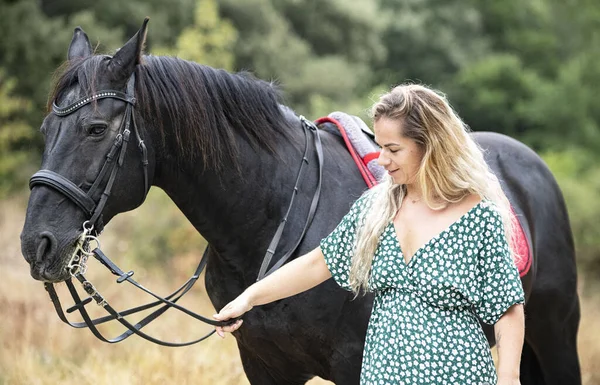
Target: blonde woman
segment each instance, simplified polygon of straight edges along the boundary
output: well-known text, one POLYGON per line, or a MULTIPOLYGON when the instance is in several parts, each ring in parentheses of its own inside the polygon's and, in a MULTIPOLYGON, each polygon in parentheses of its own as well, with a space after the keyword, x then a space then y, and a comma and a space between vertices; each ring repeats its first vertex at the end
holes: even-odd
MULTIPOLYGON (((359 198, 334 231, 313 251, 289 263, 271 275, 250 287, 215 315, 216 320, 225 320, 242 315, 254 306, 261 305, 305 291, 332 277, 343 288, 358 294, 368 291, 374 292, 375 298, 365 343, 360 384, 478 384, 519 385, 519 364, 524 335, 523 290, 509 244, 512 233, 509 204, 497 180, 484 161, 482 152, 469 136, 465 126, 443 96, 435 91, 419 85, 400 85, 382 97, 372 108, 375 137, 381 148, 379 162, 388 172, 386 180, 359 198), (488 344, 478 320, 494 325, 498 354, 498 368, 494 367, 488 344)), ((242 324, 241 320, 231 326, 217 329, 219 335, 237 330, 242 324)))

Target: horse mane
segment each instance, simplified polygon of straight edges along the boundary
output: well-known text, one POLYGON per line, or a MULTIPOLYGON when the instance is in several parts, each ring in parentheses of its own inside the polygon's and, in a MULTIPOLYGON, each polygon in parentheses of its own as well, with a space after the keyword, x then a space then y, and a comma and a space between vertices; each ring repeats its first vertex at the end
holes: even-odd
MULTIPOLYGON (((237 165, 238 146, 236 136, 241 136, 253 146, 265 149, 275 154, 279 137, 285 134, 289 125, 281 105, 281 94, 275 85, 256 78, 248 72, 233 73, 173 57, 148 55, 143 57, 143 63, 136 67, 136 109, 145 122, 158 124, 163 144, 167 135, 175 141, 179 151, 178 158, 192 161, 201 157, 204 166, 216 170, 221 170, 224 164, 237 165), (165 120, 170 120, 171 131, 165 132, 165 120)), ((84 59, 68 62, 61 68, 48 102, 48 109, 54 100, 59 100, 64 92, 78 82, 85 94, 90 95, 96 92, 97 77, 110 56, 96 55, 84 59)))

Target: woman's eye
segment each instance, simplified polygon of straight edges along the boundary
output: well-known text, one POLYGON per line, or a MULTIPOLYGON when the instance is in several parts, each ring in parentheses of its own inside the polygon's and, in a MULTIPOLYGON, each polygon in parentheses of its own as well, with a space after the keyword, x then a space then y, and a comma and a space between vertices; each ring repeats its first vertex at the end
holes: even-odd
POLYGON ((106 130, 107 126, 102 124, 103 125, 98 124, 100 125, 93 125, 91 126, 89 131, 90 135, 95 136, 99 136, 103 134, 106 130))
POLYGON ((393 154, 398 152, 400 150, 395 149, 397 150, 390 150, 390 154, 391 152, 393 154))

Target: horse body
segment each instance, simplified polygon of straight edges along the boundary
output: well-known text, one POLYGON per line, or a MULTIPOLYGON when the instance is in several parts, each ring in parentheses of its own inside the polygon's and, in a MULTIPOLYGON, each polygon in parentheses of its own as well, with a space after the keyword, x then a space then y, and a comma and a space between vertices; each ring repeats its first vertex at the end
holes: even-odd
POLYGON ((509 199, 531 244, 533 261, 530 271, 522 279, 526 297, 526 312, 525 341, 521 362, 521 384, 581 384, 581 377, 576 344, 580 313, 577 291, 577 274, 574 243, 564 199, 556 182, 546 165, 531 149, 513 139, 499 134, 487 133, 474 133, 474 138, 485 151, 485 159, 500 180, 504 191, 509 199))
MULTIPOLYGON (((206 270, 206 289, 216 309, 220 309, 256 280, 262 257, 283 215, 293 189, 297 170, 302 160, 304 136, 299 118, 288 114, 290 130, 285 149, 285 159, 255 151, 247 142, 240 141, 240 172, 230 170, 220 175, 210 170, 200 173, 196 165, 190 164, 177 168, 167 159, 157 158, 154 184, 163 188, 191 222, 208 241, 209 260, 206 270)), ((341 290, 330 280, 318 288, 285 300, 255 308, 244 317, 244 327, 235 333, 245 371, 252 384, 302 384, 315 375, 334 380, 341 384, 355 383, 358 378, 367 319, 370 313, 370 301, 349 301, 351 294, 341 290), (299 308, 298 303, 307 304, 299 308)), ((321 135, 326 160, 324 167, 320 203, 314 220, 298 248, 296 255, 305 253, 317 246, 324 233, 330 232, 366 188, 358 171, 348 166, 352 160, 338 138, 323 131, 321 135)), ((276 256, 288 250, 296 240, 306 217, 317 181, 316 154, 311 150, 308 169, 305 173, 297 201, 290 214, 293 219, 285 230, 276 256)), ((178 150, 174 148, 164 151, 168 153, 178 150)))
MULTIPOLYGON (((109 89, 123 89, 133 72, 138 80, 136 91, 141 107, 136 113, 148 148, 150 182, 164 190, 209 243, 206 288, 214 307, 220 309, 256 280, 263 256, 289 202, 303 154, 305 136, 300 120, 288 109, 276 103, 271 87, 256 80, 244 79, 176 59, 149 57, 140 66, 144 30, 134 37, 113 58, 92 56, 87 37, 76 32, 69 53, 77 68, 63 77, 62 90, 57 90, 56 99, 69 99, 69 90, 85 93, 84 74, 94 69, 95 78, 86 81, 109 89), (187 131, 180 124, 188 120, 187 131)), ((522 362, 522 384, 581 384, 575 343, 579 318, 573 243, 566 211, 560 191, 541 159, 523 145, 499 134, 481 133, 473 136, 486 151, 486 159, 501 181, 532 243, 535 263, 523 279, 526 296, 526 341, 522 362)), ((331 279, 308 292, 251 310, 244 318, 244 326, 235 334, 245 371, 252 384, 302 384, 315 375, 341 384, 357 384, 372 296, 353 299, 353 294, 339 289, 331 279)), ((123 108, 118 101, 105 101, 81 109, 78 118, 46 117, 46 151, 42 166, 65 175, 85 188, 99 171, 103 154, 90 158, 91 149, 107 150, 122 120, 123 108), (79 135, 98 121, 106 126, 104 137, 79 135), (88 158, 72 159, 73 153, 88 154, 88 158), (69 126, 78 127, 71 135, 69 126)), ((55 191, 41 185, 32 191, 22 238, 23 255, 30 262, 34 278, 50 281, 65 280, 64 266, 85 217, 80 210, 55 191)), ((315 217, 294 255, 301 255, 317 246, 321 238, 331 231, 366 187, 340 137, 321 131, 324 155, 321 197, 315 217)), ((103 212, 104 223, 118 213, 137 207, 144 200, 139 164, 140 152, 132 145, 127 150, 127 165, 117 177, 114 191, 103 212)), ((275 258, 293 246, 303 228, 318 178, 315 151, 310 151, 309 164, 275 258)), ((485 329, 491 344, 491 328, 485 329)))

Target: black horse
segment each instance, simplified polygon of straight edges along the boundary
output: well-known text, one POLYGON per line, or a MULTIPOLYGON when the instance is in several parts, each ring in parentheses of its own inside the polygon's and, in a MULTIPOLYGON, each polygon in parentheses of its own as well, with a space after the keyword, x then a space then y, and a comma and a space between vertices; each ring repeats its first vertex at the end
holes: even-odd
MULTIPOLYGON (((304 151, 306 133, 298 116, 279 103, 278 93, 271 84, 244 74, 234 74, 174 58, 141 55, 146 29, 146 22, 137 34, 113 56, 93 55, 88 38, 78 27, 68 50, 69 61, 50 99, 58 106, 66 106, 79 99, 106 90, 120 91, 116 97, 101 98, 69 107, 55 107, 42 123, 45 145, 42 168, 63 176, 85 191, 92 189, 93 200, 99 200, 103 189, 92 186, 121 131, 121 124, 139 125, 146 153, 133 144, 123 150, 121 171, 113 177, 112 192, 95 224, 98 228, 119 213, 136 208, 143 203, 149 184, 162 188, 209 243, 206 288, 215 309, 221 308, 256 280, 262 257, 286 209, 304 151), (135 106, 130 120, 128 109, 134 102, 124 93, 135 76, 135 106)), ((565 205, 557 184, 540 158, 524 145, 503 135, 477 132, 473 137, 486 151, 486 160, 501 180, 531 242, 534 258, 531 270, 523 279, 526 296, 526 341, 521 362, 521 384, 574 385, 581 384, 576 337, 580 317, 573 241, 565 205)), ((235 334, 245 372, 251 384, 302 384, 316 375, 342 385, 358 383, 364 338, 372 303, 370 296, 352 300, 353 295, 338 288, 331 279, 314 289, 291 298, 255 308, 245 316, 244 326, 235 334)), ((23 256, 30 264, 33 278, 48 282, 59 282, 69 277, 65 269, 88 212, 54 188, 38 184, 32 189, 21 239, 23 256)), ((324 156, 321 195, 316 214, 293 257, 309 251, 332 229, 366 187, 340 137, 325 131, 321 133, 324 156)), ((317 154, 311 149, 306 170, 278 250, 290 250, 302 231, 318 181, 317 154)), ((109 183, 112 174, 104 172, 99 179, 101 187, 109 183)))

